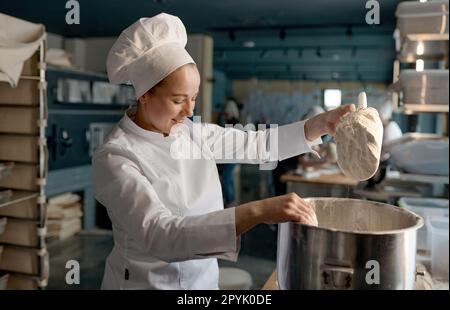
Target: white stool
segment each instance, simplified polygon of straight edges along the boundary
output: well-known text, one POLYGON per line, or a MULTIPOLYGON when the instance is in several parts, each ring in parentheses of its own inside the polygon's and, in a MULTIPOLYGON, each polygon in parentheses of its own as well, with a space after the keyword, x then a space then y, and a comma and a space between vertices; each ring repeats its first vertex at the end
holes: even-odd
POLYGON ((246 271, 238 268, 223 267, 219 269, 219 289, 224 290, 249 290, 252 286, 252 278, 250 274, 246 271))

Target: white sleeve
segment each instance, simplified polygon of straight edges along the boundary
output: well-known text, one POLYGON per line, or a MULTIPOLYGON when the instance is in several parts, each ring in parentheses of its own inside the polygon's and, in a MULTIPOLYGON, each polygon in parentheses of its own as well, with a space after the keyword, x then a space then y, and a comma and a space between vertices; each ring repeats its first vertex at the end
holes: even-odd
POLYGON ((107 208, 113 225, 128 233, 127 237, 142 246, 142 251, 157 259, 168 262, 182 261, 186 260, 213 257, 236 261, 240 247, 240 238, 236 236, 235 217, 235 209, 231 208, 196 216, 178 216, 171 213, 163 204, 149 181, 139 170, 136 164, 127 158, 106 152, 95 154, 93 161, 94 178, 93 182, 95 198, 107 208))
POLYGON ((212 124, 203 124, 202 130, 206 129, 207 134, 205 135, 206 141, 216 161, 220 163, 264 163, 283 160, 298 155, 308 152, 315 152, 312 147, 322 143, 321 137, 311 142, 306 139, 304 129, 305 121, 300 121, 294 123, 278 127, 261 130, 255 130, 245 131, 233 128, 225 128, 212 124))

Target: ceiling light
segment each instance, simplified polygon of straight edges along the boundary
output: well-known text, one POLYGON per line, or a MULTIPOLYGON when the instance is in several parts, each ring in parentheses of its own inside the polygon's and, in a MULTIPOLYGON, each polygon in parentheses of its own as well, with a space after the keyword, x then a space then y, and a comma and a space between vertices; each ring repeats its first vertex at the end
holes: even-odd
POLYGON ((322 57, 322 53, 320 48, 317 48, 316 51, 316 55, 319 59, 320 58, 322 57))
POLYGON ((279 33, 279 37, 281 40, 285 40, 286 36, 286 32, 284 28, 281 28, 280 32, 279 33))
POLYGON ((234 30, 230 30, 229 33, 229 38, 231 41, 235 41, 236 40, 236 36, 234 30))
POLYGON ((346 35, 350 38, 351 38, 353 34, 352 29, 352 27, 350 26, 348 26, 346 31, 346 35))
POLYGON ((265 58, 267 55, 267 50, 265 49, 263 50, 262 50, 260 54, 260 58, 265 58))
POLYGON ((243 41, 243 46, 247 48, 251 48, 255 47, 255 42, 253 41, 245 41, 244 43, 243 41))

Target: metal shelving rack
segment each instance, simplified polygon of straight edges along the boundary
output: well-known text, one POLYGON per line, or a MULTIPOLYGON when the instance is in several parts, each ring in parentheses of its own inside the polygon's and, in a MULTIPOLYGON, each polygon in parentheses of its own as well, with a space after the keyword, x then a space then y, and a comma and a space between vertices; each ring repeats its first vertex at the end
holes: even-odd
MULTIPOLYGON (((45 192, 45 187, 47 182, 48 166, 48 155, 46 138, 45 133, 48 118, 47 97, 46 66, 45 59, 47 39, 44 37, 37 52, 37 57, 38 75, 21 75, 20 80, 23 81, 29 80, 36 81, 39 94, 38 107, 26 105, 31 108, 37 108, 37 123, 38 131, 32 137, 37 138, 38 158, 36 186, 35 190, 19 190, 13 189, 9 198, 0 202, 0 208, 19 208, 18 204, 25 202, 33 204, 36 201, 37 215, 32 218, 19 218, 11 217, 7 214, 6 230, 8 230, 8 221, 17 225, 35 225, 36 231, 33 230, 34 246, 15 243, 6 237, 1 242, 0 247, 3 247, 3 256, 8 248, 9 262, 15 259, 17 254, 17 261, 24 259, 28 259, 34 265, 32 272, 29 267, 19 263, 16 265, 10 263, 0 264, 3 269, 3 273, 8 273, 9 277, 7 289, 43 289, 47 286, 49 275, 49 257, 45 241, 46 231, 46 208, 47 200, 45 192)), ((19 104, 6 105, 8 107, 17 108, 19 104)), ((5 216, 0 213, 0 217, 5 216)), ((0 263, 2 258, 0 255, 0 263)))
MULTIPOLYGON (((413 115, 419 113, 439 113, 442 118, 442 135, 448 137, 448 119, 449 105, 425 104, 420 104, 408 102, 401 102, 400 97, 400 91, 396 86, 398 83, 402 64, 415 62, 417 59, 430 60, 436 62, 442 61, 445 65, 445 69, 448 69, 448 47, 449 33, 424 33, 400 35, 400 31, 396 30, 394 33, 396 52, 396 58, 393 64, 393 85, 395 90, 392 95, 392 99, 394 111, 407 115, 413 115), (441 53, 421 55, 410 51, 418 51, 413 48, 417 45, 419 41, 431 43, 441 47, 445 45, 447 49, 441 53), (444 40, 448 44, 441 44, 444 40)), ((391 170, 387 170, 385 176, 380 184, 376 184, 376 190, 367 189, 365 183, 361 183, 356 190, 355 193, 367 198, 376 200, 385 201, 395 204, 399 197, 421 197, 422 193, 417 190, 416 186, 421 186, 425 185, 433 188, 429 193, 432 197, 447 194, 444 187, 449 185, 449 176, 443 176, 416 174, 407 173, 391 170)))
MULTIPOLYGON (((448 33, 436 34, 431 33, 409 34, 405 35, 402 39, 396 30, 394 34, 397 56, 393 66, 393 83, 397 84, 401 68, 402 59, 401 55, 404 51, 405 46, 412 43, 423 42, 439 42, 443 41, 447 42, 447 51, 441 59, 434 58, 433 61, 440 60, 445 63, 445 69, 448 70, 448 47, 449 35, 448 33)), ((409 115, 419 113, 441 113, 445 123, 448 127, 448 121, 449 105, 443 105, 421 104, 406 102, 400 102, 398 92, 394 92, 393 97, 394 108, 399 112, 409 115)), ((426 59, 426 56, 420 55, 416 55, 415 59, 426 59)), ((445 135, 448 136, 448 131, 444 130, 445 135)))
MULTIPOLYGON (((419 59, 436 61, 442 61, 445 67, 444 69, 449 70, 448 61, 449 53, 448 49, 449 33, 411 33, 401 36, 399 30, 395 30, 394 35, 395 43, 397 55, 393 67, 393 80, 394 86, 398 81, 402 63, 410 63, 419 59), (417 45, 418 47, 419 42, 424 43, 431 43, 441 48, 445 45, 446 49, 440 53, 436 53, 441 57, 434 55, 419 55, 416 49, 416 53, 411 53, 409 61, 406 61, 405 55, 409 47, 417 45), (440 42, 446 42, 445 44, 440 42)), ((449 105, 427 104, 421 104, 399 101, 399 92, 393 92, 393 99, 394 109, 398 112, 408 115, 420 113, 439 113, 441 116, 442 135, 448 138, 448 121, 449 105)), ((391 173, 389 179, 403 184, 422 183, 444 185, 449 185, 449 176, 422 175, 398 172, 395 173, 391 173)), ((447 16, 448 19, 448 11, 447 16)))

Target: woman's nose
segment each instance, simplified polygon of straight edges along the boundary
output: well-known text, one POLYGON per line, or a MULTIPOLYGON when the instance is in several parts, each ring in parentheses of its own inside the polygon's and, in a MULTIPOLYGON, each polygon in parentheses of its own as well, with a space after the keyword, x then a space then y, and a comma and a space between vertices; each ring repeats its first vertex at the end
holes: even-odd
POLYGON ((188 117, 194 116, 193 115, 193 104, 191 108, 191 104, 189 102, 185 102, 183 106, 182 112, 181 110, 183 116, 188 117))

